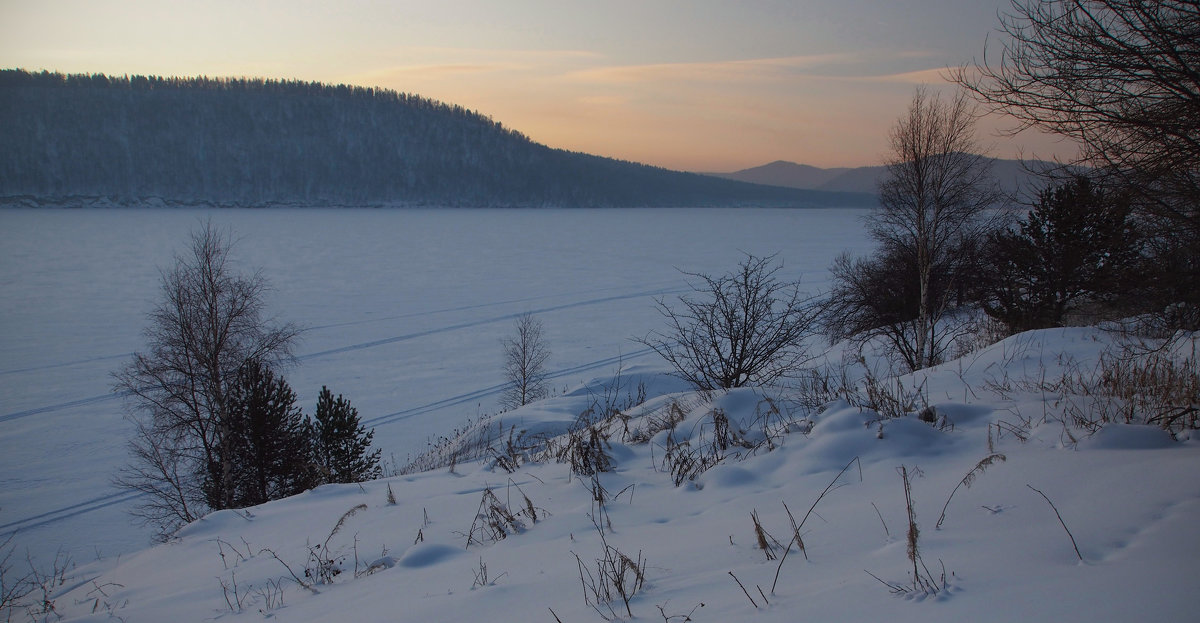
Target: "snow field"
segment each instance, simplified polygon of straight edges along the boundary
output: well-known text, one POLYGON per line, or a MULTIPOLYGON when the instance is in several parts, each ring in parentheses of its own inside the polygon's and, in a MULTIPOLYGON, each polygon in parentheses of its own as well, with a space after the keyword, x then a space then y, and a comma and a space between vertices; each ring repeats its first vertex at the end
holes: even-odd
MULTIPOLYGON (((55 604, 68 620, 206 620, 216 618, 321 621, 350 614, 361 620, 596 620, 599 614, 585 602, 579 567, 604 556, 598 522, 608 545, 645 564, 645 585, 630 603, 634 620, 762 621, 990 621, 1035 620, 1078 621, 1193 620, 1200 541, 1193 528, 1200 515, 1200 483, 1190 477, 1200 458, 1196 440, 1173 441, 1161 429, 1113 424, 1081 442, 1064 444, 1060 408, 1016 381, 1061 373, 1063 364, 1092 364, 1113 337, 1093 328, 1026 333, 898 382, 923 387, 930 405, 947 419, 933 427, 913 414, 880 422, 878 414, 839 399, 810 414, 788 390, 747 388, 707 397, 688 392, 653 363, 622 369, 622 379, 646 387, 647 402, 626 410, 631 431, 658 419, 675 403, 686 418, 641 444, 610 438, 615 470, 597 478, 610 497, 601 511, 594 502, 594 484, 562 463, 526 463, 511 475, 487 460, 357 485, 334 485, 244 511, 221 511, 190 525, 169 543, 114 561, 98 561, 77 570, 78 586, 57 594, 55 604), (710 438, 714 412, 721 412, 751 440, 772 403, 789 424, 771 452, 761 445, 742 460, 729 459, 677 487, 662 465, 668 436, 700 445, 710 438), (539 516, 500 540, 466 545, 482 496, 488 488, 515 514, 529 497, 539 516), (939 584, 937 594, 911 590, 898 596, 866 572, 893 584, 911 586, 905 539, 906 511, 899 465, 910 470, 922 558, 939 584), (756 512, 768 534, 786 545, 792 528, 784 504, 803 526, 804 553, 793 547, 781 564, 758 547, 750 512, 756 512), (343 572, 309 592, 290 577, 301 576, 312 547, 326 546, 343 572), (982 458, 996 452, 1006 455, 953 494, 941 530, 934 527, 948 496, 982 458), (1046 493, 1080 548, 1081 562, 1052 507, 1030 487, 1046 493), (242 610, 225 601, 236 579, 242 610), (481 564, 486 565, 490 583, 475 586, 481 564), (997 421, 1028 423, 997 433, 997 421), (994 380, 1006 378, 1017 388, 1005 391, 994 380), (353 576, 378 560, 379 570, 353 576)), ((615 379, 601 376, 552 399, 501 415, 504 425, 549 435, 564 432, 615 379)))

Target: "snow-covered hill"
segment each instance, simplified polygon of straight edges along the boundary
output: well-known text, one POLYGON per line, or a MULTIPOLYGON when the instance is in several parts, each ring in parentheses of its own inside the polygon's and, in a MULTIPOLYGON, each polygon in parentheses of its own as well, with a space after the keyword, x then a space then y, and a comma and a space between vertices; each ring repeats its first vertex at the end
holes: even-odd
MULTIPOLYGON (((489 458, 357 485, 334 485, 244 511, 220 511, 186 527, 170 542, 117 560, 107 559, 70 569, 48 595, 54 611, 43 618, 83 621, 330 620, 348 617, 364 621, 585 621, 611 618, 650 621, 1186 621, 1197 617, 1200 502, 1200 445, 1184 430, 1176 441, 1160 427, 1111 423, 1090 434, 1083 420, 1105 414, 1107 398, 1082 386, 1115 338, 1097 329, 1063 329, 1020 334, 932 370, 891 378, 869 365, 836 363, 809 389, 747 388, 714 395, 695 394, 654 365, 633 366, 483 423, 499 433, 489 458), (910 515, 919 529, 916 571, 907 553, 910 515), (611 470, 589 475, 588 466, 607 460, 611 470)), ((1194 363, 1194 340, 1180 352, 1194 363)))

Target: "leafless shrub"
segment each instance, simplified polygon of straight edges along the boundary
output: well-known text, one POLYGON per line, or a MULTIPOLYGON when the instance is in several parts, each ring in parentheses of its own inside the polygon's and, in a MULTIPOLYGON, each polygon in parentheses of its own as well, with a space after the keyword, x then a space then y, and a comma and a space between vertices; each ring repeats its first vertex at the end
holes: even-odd
POLYGON ((57 610, 55 601, 59 592, 66 584, 75 565, 68 553, 59 550, 48 568, 40 567, 35 563, 31 555, 27 554, 26 561, 28 568, 27 582, 30 589, 24 596, 26 614, 34 621, 46 621, 63 619, 63 617, 57 610))
POLYGON ((258 609, 259 614, 264 614, 276 608, 284 606, 284 592, 282 583, 280 579, 268 578, 265 583, 253 589, 254 596, 256 601, 263 605, 258 609))
POLYGON ((700 298, 681 297, 674 309, 660 299, 657 306, 669 325, 666 333, 655 332, 637 340, 662 356, 675 370, 676 375, 703 391, 741 387, 748 384, 767 385, 797 370, 808 358, 805 341, 815 333, 817 307, 800 293, 798 281, 782 282, 776 276, 782 265, 774 264, 775 256, 759 257, 747 254, 736 270, 729 274, 716 277, 700 273, 685 273, 692 281, 689 285, 700 298))
MULTIPOLYGON (((1000 36, 988 40, 1000 48, 984 49, 983 60, 951 72, 950 78, 968 90, 989 109, 1012 117, 1011 132, 1032 128, 1064 137, 1082 145, 1074 164, 1086 165, 1132 191, 1159 236, 1183 233, 1194 244, 1198 216, 1195 201, 1200 184, 1196 174, 1200 160, 1200 143, 1196 140, 1200 117, 1196 94, 1195 63, 1200 6, 1191 1, 1148 2, 1129 0, 1055 1, 1012 0, 1011 9, 1000 14, 1000 36)), ((1175 277, 1184 280, 1191 295, 1179 302, 1195 311, 1195 268, 1175 277)))
POLYGON ((223 578, 217 578, 222 590, 224 599, 230 612, 235 613, 243 611, 243 602, 248 598, 248 592, 239 590, 236 579, 236 570, 230 573, 231 578, 228 582, 223 578))
POLYGON ((13 566, 13 558, 15 551, 15 546, 11 543, 15 535, 9 534, 0 544, 0 616, 4 616, 6 622, 11 621, 14 613, 22 607, 24 598, 32 592, 34 588, 29 574, 18 575, 13 566))

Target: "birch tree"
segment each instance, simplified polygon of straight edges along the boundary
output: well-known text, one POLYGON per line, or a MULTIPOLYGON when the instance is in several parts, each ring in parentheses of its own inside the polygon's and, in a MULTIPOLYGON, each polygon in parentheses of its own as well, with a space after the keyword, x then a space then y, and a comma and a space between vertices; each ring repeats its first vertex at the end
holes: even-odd
POLYGON ((975 138, 976 115, 962 92, 947 101, 919 86, 908 109, 890 132, 885 177, 879 187, 880 206, 867 220, 868 230, 879 246, 873 259, 855 264, 845 257, 834 269, 834 294, 831 303, 836 324, 855 327, 860 336, 881 335, 913 371, 939 363, 954 334, 942 332, 962 284, 954 282, 967 273, 965 265, 971 250, 991 226, 987 211, 1002 198, 990 174, 990 163, 975 138), (857 300, 852 297, 901 296, 905 298, 883 306, 903 312, 899 317, 858 317, 854 315, 880 306, 881 301, 857 300), (861 284, 881 281, 869 278, 876 273, 887 275, 888 289, 862 289, 861 284))
POLYGON ((514 333, 502 341, 504 356, 504 373, 508 384, 500 399, 500 407, 507 409, 516 408, 544 398, 548 395, 546 363, 551 353, 545 341, 542 322, 528 312, 518 317, 514 324, 514 333))
POLYGON ((135 429, 129 465, 117 474, 116 485, 146 494, 133 513, 160 529, 160 536, 169 535, 175 528, 213 510, 233 507, 236 501, 235 440, 229 393, 244 363, 254 360, 270 364, 289 360, 300 331, 294 324, 277 322, 265 317, 263 296, 269 286, 260 273, 238 274, 230 259, 232 236, 209 222, 191 234, 189 252, 176 256, 174 266, 162 272, 160 301, 151 313, 145 333, 147 348, 134 354, 131 361, 115 375, 114 391, 126 396, 135 429))

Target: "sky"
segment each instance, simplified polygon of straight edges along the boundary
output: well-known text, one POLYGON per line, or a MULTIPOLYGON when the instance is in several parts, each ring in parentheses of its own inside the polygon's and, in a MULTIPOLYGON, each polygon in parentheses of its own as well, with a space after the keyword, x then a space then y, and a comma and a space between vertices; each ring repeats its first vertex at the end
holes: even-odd
MULTIPOLYGON (((1009 7, 1009 0, 799 0, 784 1, 646 0, 569 1, 565 0, 341 0, 337 2, 245 0, 174 1, 0 0, 0 67, 80 73, 235 76, 307 80, 386 88, 424 96, 473 109, 550 146, 684 170, 723 172, 784 160, 824 167, 875 165, 886 155, 888 130, 903 112, 919 83, 949 92, 944 70, 982 57, 986 39, 997 45, 998 12, 1009 7)), ((992 155, 1009 158, 1070 155, 1071 149, 1046 137, 1022 135, 1014 139, 998 134, 1007 121, 988 117, 981 122, 980 141, 992 155)))

